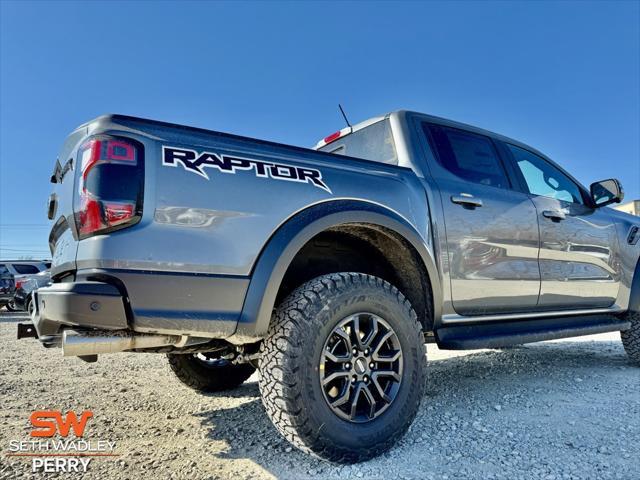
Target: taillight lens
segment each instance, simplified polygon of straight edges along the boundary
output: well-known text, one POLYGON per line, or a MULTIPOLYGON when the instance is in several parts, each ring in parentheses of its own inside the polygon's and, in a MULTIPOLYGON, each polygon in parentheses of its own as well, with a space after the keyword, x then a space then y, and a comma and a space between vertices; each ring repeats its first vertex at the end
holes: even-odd
POLYGON ((143 150, 140 144, 129 139, 102 136, 92 138, 83 143, 79 149, 77 157, 80 172, 74 202, 75 222, 78 235, 81 239, 99 233, 106 233, 135 224, 140 220, 142 213, 143 187, 143 150))
POLYGON ((15 286, 16 290, 21 288, 24 283, 24 280, 15 280, 15 286))
POLYGON ((330 143, 336 140, 341 137, 342 131, 338 131, 324 138, 323 141, 325 145, 330 143))

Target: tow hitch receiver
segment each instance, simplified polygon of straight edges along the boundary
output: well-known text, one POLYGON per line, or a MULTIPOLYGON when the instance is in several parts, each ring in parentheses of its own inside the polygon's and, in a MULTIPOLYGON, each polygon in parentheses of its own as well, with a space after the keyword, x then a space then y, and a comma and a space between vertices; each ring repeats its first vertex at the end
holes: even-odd
POLYGON ((39 338, 35 328, 34 324, 30 322, 25 323, 17 323, 17 339, 28 338, 39 338))

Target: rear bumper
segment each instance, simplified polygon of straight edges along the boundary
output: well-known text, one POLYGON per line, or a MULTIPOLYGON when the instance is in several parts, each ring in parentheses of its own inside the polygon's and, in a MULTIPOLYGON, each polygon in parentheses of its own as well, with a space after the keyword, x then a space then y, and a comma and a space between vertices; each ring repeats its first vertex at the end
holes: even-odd
POLYGON ((127 330, 131 332, 220 339, 230 337, 235 331, 243 304, 249 279, 245 277, 188 274, 108 269, 89 269, 77 271, 72 282, 56 283, 33 292, 33 306, 32 318, 39 338, 46 344, 54 344, 61 338, 63 331, 68 328, 83 330, 127 330))
POLYGON ((61 330, 66 327, 96 328, 110 330, 128 329, 128 324, 123 297, 115 286, 105 283, 90 281, 68 283, 59 283, 36 290, 33 294, 34 309, 32 313, 32 319, 39 338, 44 340, 61 335, 61 330))

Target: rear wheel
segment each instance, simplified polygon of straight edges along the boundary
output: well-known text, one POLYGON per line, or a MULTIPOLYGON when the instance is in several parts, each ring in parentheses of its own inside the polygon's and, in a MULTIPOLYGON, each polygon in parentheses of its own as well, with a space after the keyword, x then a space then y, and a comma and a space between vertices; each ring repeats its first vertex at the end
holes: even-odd
POLYGON ((202 392, 215 392, 233 389, 239 386, 253 374, 255 368, 249 364, 240 364, 236 365, 225 359, 220 358, 214 354, 200 353, 196 354, 167 354, 170 367, 181 382, 192 389, 202 392))
POLYGON ((621 332, 621 339, 625 350, 631 362, 640 367, 640 312, 626 312, 622 317, 623 319, 628 320, 631 324, 630 328, 621 332))
POLYGON ((354 462, 373 457, 390 448, 406 431, 416 415, 424 390, 426 356, 421 327, 409 302, 396 288, 379 278, 359 273, 341 273, 321 276, 299 287, 278 308, 262 347, 260 362, 260 388, 266 411, 279 432, 301 450, 332 461, 354 462))

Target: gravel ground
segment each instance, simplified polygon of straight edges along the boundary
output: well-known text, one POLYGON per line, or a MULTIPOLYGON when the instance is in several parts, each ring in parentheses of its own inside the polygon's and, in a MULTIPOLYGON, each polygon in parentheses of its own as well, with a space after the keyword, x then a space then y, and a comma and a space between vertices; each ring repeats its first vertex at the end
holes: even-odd
MULTIPOLYGON (((413 427, 394 449, 374 460, 353 466, 332 465, 298 452, 279 436, 262 409, 255 375, 239 389, 228 394, 200 395, 181 385, 172 375, 162 354, 121 354, 102 357, 92 365, 73 358, 63 359, 59 350, 44 350, 36 340, 15 340, 17 316, 2 312, 0 318, 0 443, 3 453, 0 459, 0 479, 32 477, 30 459, 5 457, 10 440, 29 440, 29 416, 35 409, 92 410, 95 417, 89 421, 85 438, 115 441, 119 457, 92 459, 86 479, 165 478, 213 479, 222 478, 349 479, 356 478, 449 479, 458 478, 505 479, 640 479, 640 370, 628 364, 617 333, 530 345, 513 349, 460 352, 441 351, 429 344, 429 387, 413 427)), ((59 474, 57 478, 73 478, 75 474, 59 474)))

